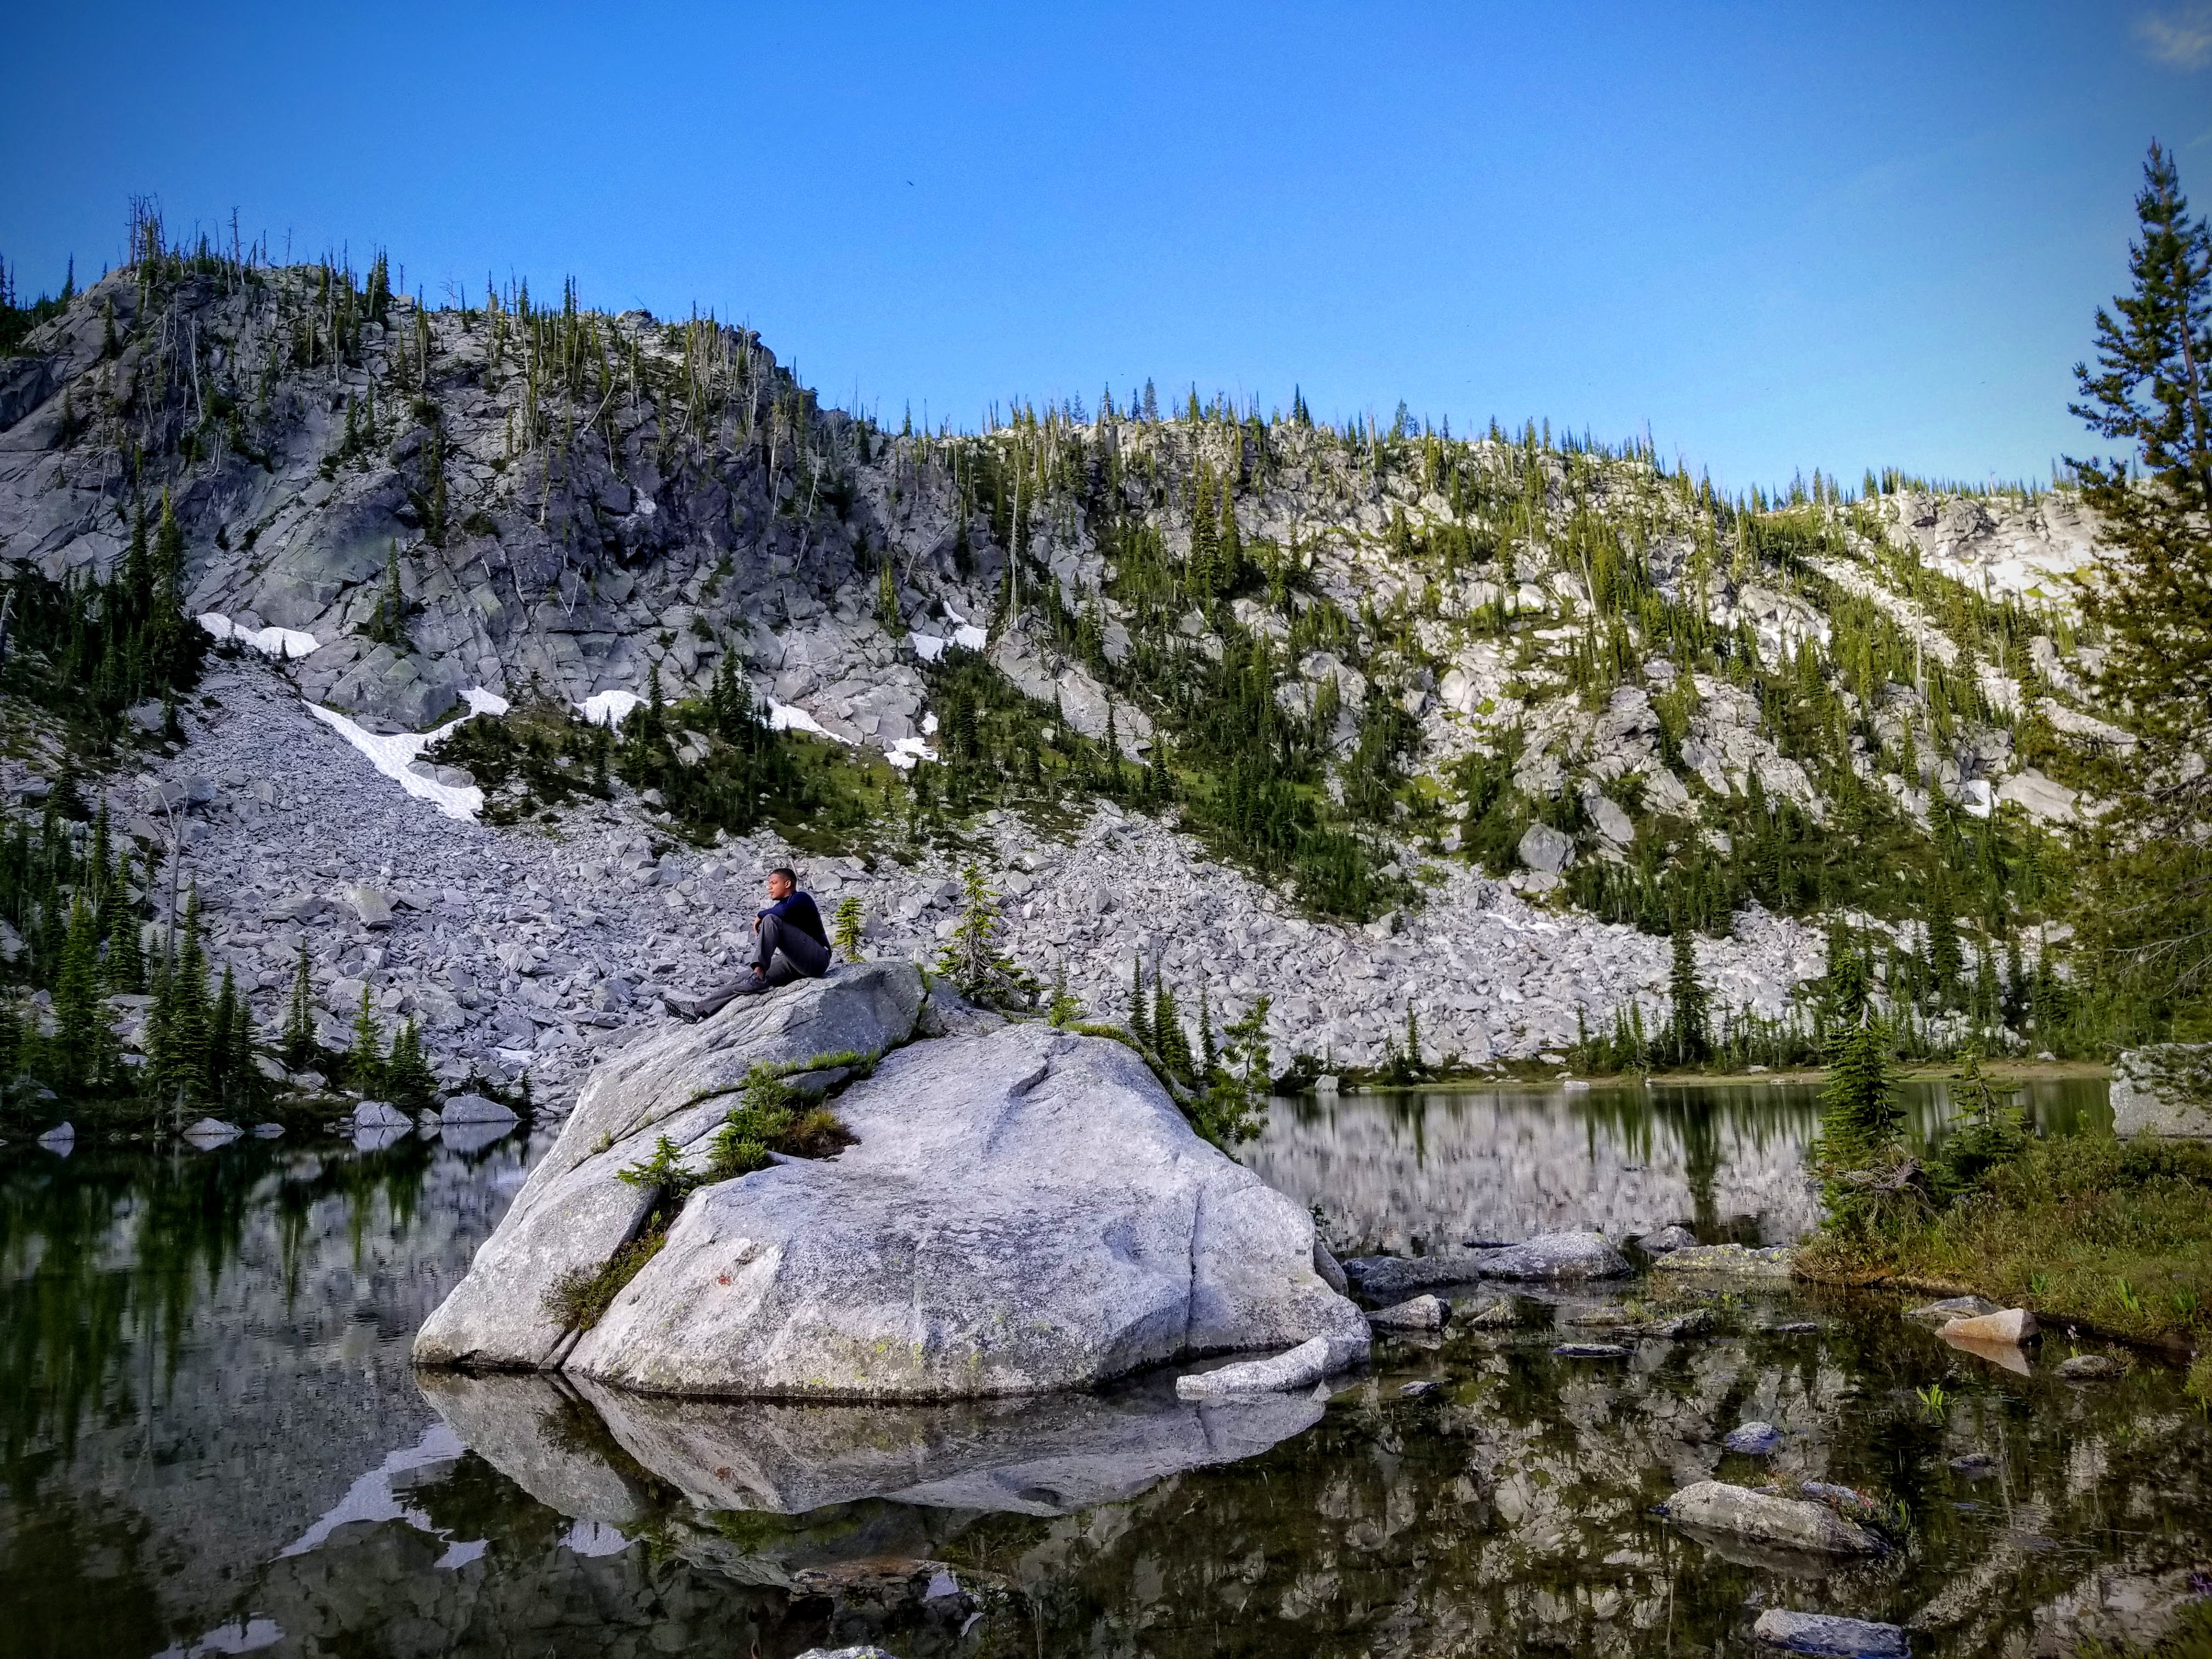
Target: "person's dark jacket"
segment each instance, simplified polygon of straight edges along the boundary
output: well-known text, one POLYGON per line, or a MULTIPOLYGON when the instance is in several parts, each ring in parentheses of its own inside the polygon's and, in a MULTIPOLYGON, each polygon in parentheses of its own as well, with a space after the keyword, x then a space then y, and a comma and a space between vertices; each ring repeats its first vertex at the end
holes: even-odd
POLYGON ((811 896, 804 890, 795 889, 792 893, 759 912, 760 918, 775 915, 827 948, 830 945, 818 909, 811 896))

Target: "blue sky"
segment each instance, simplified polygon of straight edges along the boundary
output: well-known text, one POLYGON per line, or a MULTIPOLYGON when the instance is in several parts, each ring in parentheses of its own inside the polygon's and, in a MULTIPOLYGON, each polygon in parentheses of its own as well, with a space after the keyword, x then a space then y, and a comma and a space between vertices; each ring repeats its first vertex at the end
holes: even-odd
POLYGON ((1409 407, 1455 428, 1534 416, 1614 439, 1644 430, 1731 487, 1886 465, 1968 480, 2037 475, 2088 441, 2064 411, 2094 307, 2121 285, 2143 149, 2154 134, 2175 149, 2196 203, 2212 208, 2212 8, 2203 4, 1309 7, 46 7, 11 24, 11 96, 0 109, 0 251, 32 290, 118 257, 126 195, 156 194, 174 228, 240 219, 296 254, 382 246, 429 295, 520 274, 545 294, 574 274, 588 303, 745 319, 832 403, 862 402, 895 423, 907 404, 971 428, 990 401, 1198 384, 1286 405, 1294 383, 1322 416, 1409 407))

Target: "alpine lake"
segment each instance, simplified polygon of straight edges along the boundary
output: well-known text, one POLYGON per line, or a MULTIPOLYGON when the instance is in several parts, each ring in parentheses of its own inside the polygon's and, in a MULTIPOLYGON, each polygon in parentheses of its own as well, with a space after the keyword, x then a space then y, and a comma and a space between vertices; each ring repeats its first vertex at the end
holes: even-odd
MULTIPOLYGON (((1378 1340, 1372 1366, 1312 1393, 1209 1407, 1177 1402, 1169 1372, 1090 1396, 931 1407, 714 1404, 617 1397, 545 1378, 416 1373, 410 1340, 497 1219, 549 1132, 493 1140, 246 1139, 209 1152, 117 1145, 0 1147, 1 1655, 716 1655, 764 1659, 871 1640, 905 1659, 953 1656, 1753 1654, 1757 1613, 1778 1605, 1905 1625, 1917 1656, 2066 1654, 2212 1587, 2212 1428, 2173 1365, 2053 1331, 2016 1366, 1950 1347, 1902 1313, 1922 1297, 1753 1280, 1452 1291, 1468 1309, 1511 1295, 1510 1322, 1378 1340), (1803 1477, 1853 1486, 1881 1505, 1889 1553, 1840 1566, 1688 1536, 1655 1510, 1673 1490, 1710 1476, 1747 1485, 1803 1477), (1589 1310, 1645 1297, 1711 1308, 1713 1334, 1629 1342, 1624 1358, 1555 1357, 1589 1310), (1770 1459, 1724 1452, 1722 1436, 1754 1418, 1785 1431, 1770 1459), (2125 1360, 2116 1380, 2062 1382, 2055 1367, 2077 1348, 2125 1360)), ((1245 1161, 1318 1213, 1339 1253, 1419 1252, 1584 1224, 1620 1237, 1680 1221, 1705 1242, 1787 1243, 1814 1220, 1802 1168, 1817 1110, 1809 1086, 1752 1083, 1371 1094, 1280 1101, 1245 1161)), ((2101 1080, 2028 1085, 2028 1110, 2045 1133, 2069 1133, 2107 1111, 2101 1080)), ((1909 1087, 1920 1132, 1940 1135, 1949 1105, 1940 1084, 1909 1087)))

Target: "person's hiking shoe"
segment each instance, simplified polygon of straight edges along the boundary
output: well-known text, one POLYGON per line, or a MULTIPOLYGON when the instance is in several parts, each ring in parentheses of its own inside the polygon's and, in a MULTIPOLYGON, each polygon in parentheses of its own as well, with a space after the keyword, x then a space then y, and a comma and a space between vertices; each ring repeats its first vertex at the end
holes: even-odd
POLYGON ((755 969, 743 977, 733 988, 733 995, 743 996, 759 994, 773 988, 767 978, 755 969))
POLYGON ((660 1000, 672 1013, 686 1021, 696 1022, 702 1017, 701 999, 672 992, 663 992, 660 1000))

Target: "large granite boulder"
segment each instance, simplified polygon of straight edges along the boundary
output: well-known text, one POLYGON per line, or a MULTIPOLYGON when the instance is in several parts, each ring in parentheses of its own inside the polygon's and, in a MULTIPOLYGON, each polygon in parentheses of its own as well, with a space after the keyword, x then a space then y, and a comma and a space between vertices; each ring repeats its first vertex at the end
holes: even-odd
POLYGON ((769 995, 738 1000, 710 1020, 659 1033, 601 1063, 591 1074, 555 1146, 537 1165, 495 1232, 478 1250, 469 1273, 423 1325, 413 1350, 419 1364, 536 1369, 552 1365, 573 1334, 545 1310, 545 1291, 569 1272, 600 1267, 637 1231, 653 1206, 654 1192, 620 1180, 622 1169, 647 1159, 663 1134, 703 1158, 706 1140, 722 1122, 750 1065, 785 1063, 845 1051, 878 1053, 908 1039, 925 1000, 920 973, 911 963, 878 962, 838 967, 823 980, 802 981, 769 995))
POLYGON ((1136 1369, 1209 1353, 1325 1341, 1331 1368, 1364 1358, 1370 1340, 1364 1317, 1316 1274, 1310 1213, 1197 1137, 1139 1057, 1119 1042, 1025 1024, 903 1048, 840 1097, 836 1109, 859 1141, 834 1159, 788 1162, 695 1194, 653 1258, 565 1359, 568 1372, 651 1393, 829 1400, 945 1400, 1086 1388, 1136 1369))
POLYGON ((1366 1321, 1317 1273, 1309 1213, 1199 1138, 1135 1054, 1119 1043, 1027 1024, 899 1047, 836 1102, 857 1143, 832 1159, 788 1161, 691 1194, 659 1249, 581 1335, 563 1329, 546 1296, 567 1274, 605 1264, 648 1220, 657 1194, 619 1178, 665 1134, 698 1164, 750 1064, 892 1048, 921 1024, 921 979, 909 964, 878 962, 737 1005, 703 1025, 675 1029, 603 1064, 586 1083, 577 1109, 459 1286, 417 1335, 418 1363, 553 1370, 651 1394, 831 1400, 943 1400, 1084 1388, 1144 1367, 1212 1353, 1324 1342, 1332 1370, 1365 1355, 1366 1321))
POLYGON ((2124 1137, 2142 1135, 2191 1138, 2212 1138, 2212 1044, 2166 1043, 2122 1052, 2109 1090, 2116 1133, 2124 1137))

